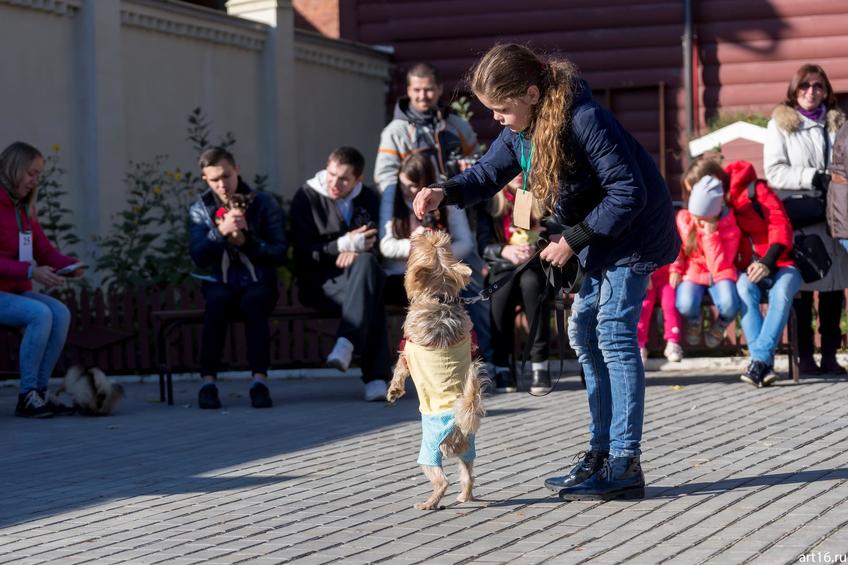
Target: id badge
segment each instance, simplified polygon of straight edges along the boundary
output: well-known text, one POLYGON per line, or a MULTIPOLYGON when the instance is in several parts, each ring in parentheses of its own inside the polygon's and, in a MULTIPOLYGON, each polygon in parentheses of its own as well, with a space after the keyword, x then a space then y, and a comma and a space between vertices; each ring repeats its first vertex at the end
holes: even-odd
POLYGON ((517 190, 513 210, 513 225, 526 230, 530 229, 532 207, 533 203, 533 197, 532 192, 525 190, 517 190))
POLYGON ((23 232, 19 232, 19 261, 31 263, 33 262, 33 256, 32 231, 25 231, 23 232))

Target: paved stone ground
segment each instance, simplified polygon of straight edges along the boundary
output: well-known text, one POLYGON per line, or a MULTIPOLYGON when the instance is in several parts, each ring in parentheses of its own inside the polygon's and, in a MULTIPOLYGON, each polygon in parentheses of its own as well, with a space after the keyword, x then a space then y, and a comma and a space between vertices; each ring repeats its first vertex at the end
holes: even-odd
MULTIPOLYGON (((456 504, 454 484, 442 512, 419 512, 411 506, 426 497, 430 488, 415 464, 420 430, 415 399, 405 398, 395 407, 360 401, 361 384, 353 379, 277 381, 272 386, 277 406, 260 412, 249 407, 245 382, 223 382, 224 411, 200 411, 194 408, 195 383, 177 383, 175 407, 160 405, 155 384, 128 385, 128 399, 115 416, 106 418, 71 417, 34 422, 11 417, 15 390, 0 389, 0 563, 191 563, 364 562, 671 563, 787 563, 836 561, 848 551, 848 380, 809 379, 761 390, 740 383, 735 373, 711 374, 653 373, 649 375, 643 461, 649 483, 644 501, 596 503, 559 501, 541 486, 544 477, 560 472, 587 442, 585 396, 573 376, 547 397, 535 398, 523 393, 490 397, 478 444, 476 503, 456 504)), ((457 478, 455 463, 449 463, 449 475, 457 478)))

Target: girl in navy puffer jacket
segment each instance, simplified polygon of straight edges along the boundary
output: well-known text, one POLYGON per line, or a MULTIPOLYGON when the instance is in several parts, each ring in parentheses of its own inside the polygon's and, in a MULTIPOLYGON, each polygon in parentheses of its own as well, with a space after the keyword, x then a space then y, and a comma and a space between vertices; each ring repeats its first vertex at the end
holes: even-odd
POLYGON ((443 203, 467 206, 493 195, 517 174, 523 172, 533 196, 542 202, 564 228, 561 236, 554 236, 539 257, 559 268, 576 254, 587 275, 573 305, 568 334, 585 374, 590 408, 590 446, 580 463, 567 475, 546 480, 546 485, 565 499, 641 498, 644 494, 644 478, 639 461, 644 409, 644 373, 637 341, 637 326, 649 276, 656 268, 674 260, 680 247, 670 195, 650 155, 608 112, 593 101, 589 87, 578 76, 572 63, 563 60, 544 62, 530 48, 512 44, 494 46, 475 67, 470 78, 471 89, 504 128, 480 162, 440 186, 420 191, 413 206, 419 216, 443 203))

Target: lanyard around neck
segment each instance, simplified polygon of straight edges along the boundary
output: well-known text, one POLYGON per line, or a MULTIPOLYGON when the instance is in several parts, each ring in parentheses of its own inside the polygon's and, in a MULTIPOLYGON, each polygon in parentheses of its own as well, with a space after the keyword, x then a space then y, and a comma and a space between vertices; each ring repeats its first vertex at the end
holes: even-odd
POLYGON ((521 151, 519 164, 523 173, 523 183, 522 190, 526 192, 529 174, 532 162, 533 150, 532 141, 530 145, 529 155, 525 158, 524 143, 524 137, 523 133, 519 133, 520 145, 521 151))
POLYGON ((4 186, 4 187, 12 202, 15 213, 16 222, 18 227, 18 231, 22 233, 24 232, 23 226, 23 222, 21 216, 21 211, 23 207, 20 201, 14 197, 10 190, 4 186))

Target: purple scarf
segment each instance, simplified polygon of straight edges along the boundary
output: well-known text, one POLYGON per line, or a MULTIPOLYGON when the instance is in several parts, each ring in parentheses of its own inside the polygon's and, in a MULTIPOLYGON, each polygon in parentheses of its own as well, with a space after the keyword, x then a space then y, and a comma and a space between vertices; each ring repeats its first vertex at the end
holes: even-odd
POLYGON ((822 103, 819 107, 811 111, 807 111, 799 106, 796 109, 801 115, 813 121, 818 122, 825 113, 827 109, 826 104, 822 103))

